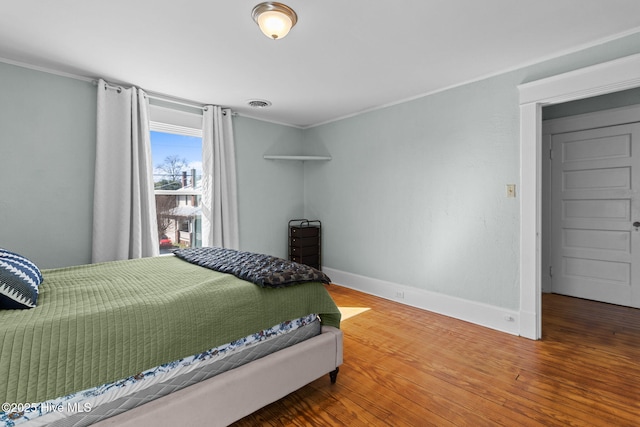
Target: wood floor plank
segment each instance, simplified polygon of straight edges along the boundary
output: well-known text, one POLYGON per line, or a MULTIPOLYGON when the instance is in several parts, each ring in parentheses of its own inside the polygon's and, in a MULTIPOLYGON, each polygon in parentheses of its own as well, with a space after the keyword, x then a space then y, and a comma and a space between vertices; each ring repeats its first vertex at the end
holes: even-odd
POLYGON ((327 288, 339 306, 370 308, 342 322, 341 328, 344 333, 344 362, 336 384, 330 384, 328 378, 321 378, 278 401, 237 422, 234 426, 413 426, 636 426, 640 417, 640 310, 556 295, 543 294, 543 340, 535 341, 510 335, 331 284, 327 288))

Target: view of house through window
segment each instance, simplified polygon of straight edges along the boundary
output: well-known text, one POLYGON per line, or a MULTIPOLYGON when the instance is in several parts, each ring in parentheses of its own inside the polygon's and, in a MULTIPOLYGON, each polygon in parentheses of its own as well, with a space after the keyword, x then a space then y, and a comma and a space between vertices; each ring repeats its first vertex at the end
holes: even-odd
POLYGON ((197 136, 156 131, 151 130, 151 150, 154 169, 154 180, 160 253, 167 253, 176 248, 195 247, 201 247, 201 209, 200 202, 201 198, 202 160, 202 138, 197 136))

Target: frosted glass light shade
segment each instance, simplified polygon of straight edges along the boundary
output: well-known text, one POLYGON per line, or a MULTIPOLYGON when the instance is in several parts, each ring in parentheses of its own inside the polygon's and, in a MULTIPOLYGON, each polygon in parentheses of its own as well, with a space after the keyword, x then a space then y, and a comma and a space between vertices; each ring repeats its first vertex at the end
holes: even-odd
POLYGON ((290 18, 280 12, 274 11, 269 11, 261 14, 258 19, 258 23, 261 30, 266 36, 275 39, 286 37, 292 26, 292 22, 290 18))
POLYGON ((262 32, 268 37, 275 40, 286 36, 297 21, 297 15, 293 10, 284 4, 273 2, 266 2, 258 5, 253 9, 252 16, 254 20, 259 26, 262 32))

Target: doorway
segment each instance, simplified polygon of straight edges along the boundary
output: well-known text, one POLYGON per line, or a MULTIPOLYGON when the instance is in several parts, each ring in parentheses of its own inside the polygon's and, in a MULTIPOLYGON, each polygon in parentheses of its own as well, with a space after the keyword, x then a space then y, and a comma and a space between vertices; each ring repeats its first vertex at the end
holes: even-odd
POLYGON ((520 169, 521 173, 520 222, 520 297, 519 334, 530 339, 540 339, 542 335, 541 311, 542 279, 542 255, 541 246, 542 224, 542 106, 566 102, 633 88, 640 87, 640 53, 623 58, 517 86, 520 97, 520 169))

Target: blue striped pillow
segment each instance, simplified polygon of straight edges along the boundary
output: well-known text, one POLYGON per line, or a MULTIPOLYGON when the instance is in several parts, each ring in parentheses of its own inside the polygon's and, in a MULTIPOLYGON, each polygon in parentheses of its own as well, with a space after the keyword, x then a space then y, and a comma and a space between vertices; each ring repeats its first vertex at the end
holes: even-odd
POLYGON ((31 261, 20 255, 0 248, 0 308, 19 309, 36 307, 38 292, 38 286, 44 281, 41 273, 37 266, 31 261))

